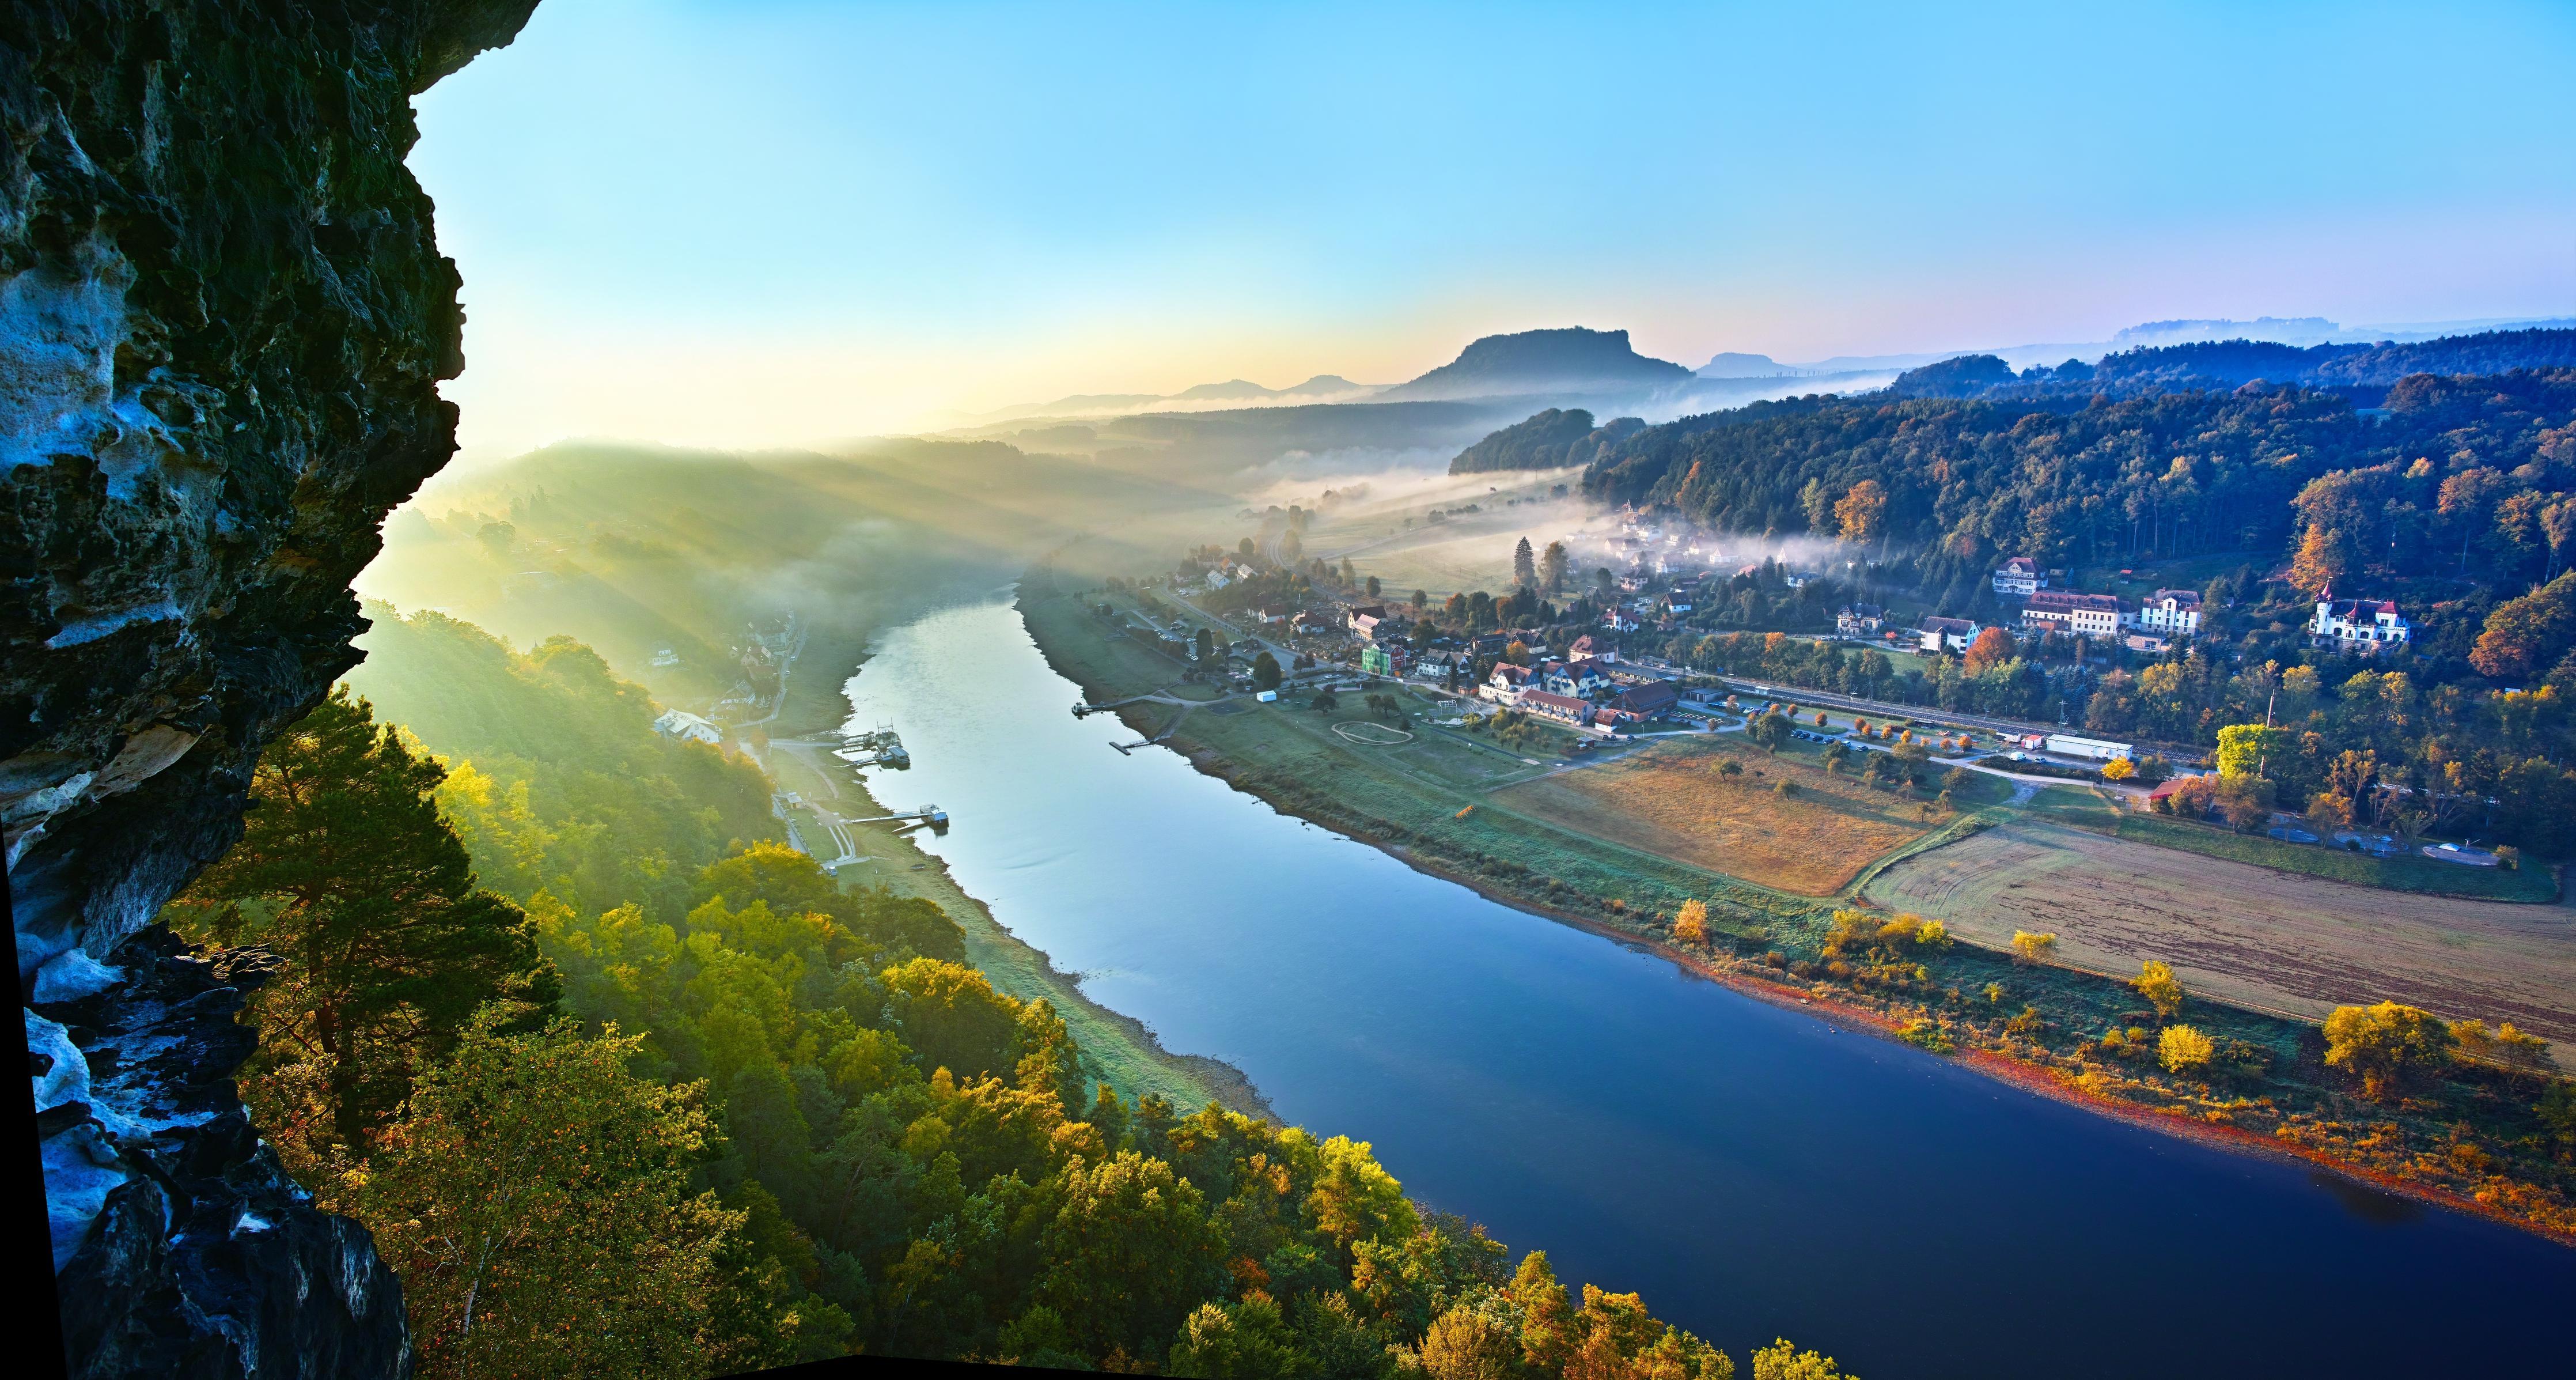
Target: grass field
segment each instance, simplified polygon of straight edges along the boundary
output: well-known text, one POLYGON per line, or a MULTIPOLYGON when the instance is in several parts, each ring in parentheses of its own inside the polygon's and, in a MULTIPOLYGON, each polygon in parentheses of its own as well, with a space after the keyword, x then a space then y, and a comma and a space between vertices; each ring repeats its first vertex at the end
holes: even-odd
POLYGON ((1941 918, 1966 940, 2002 948, 2016 929, 2058 933, 2065 962, 2116 975, 2130 974, 2147 957, 2170 961, 2189 988, 2226 1000, 2313 1018, 2340 1004, 2397 999, 2454 1018, 2508 1019, 2557 1043, 2561 1061, 2576 1068, 2576 910, 2558 906, 2397 895, 2024 818, 1897 863, 1869 883, 1864 894, 1878 904, 1941 918))
POLYGON ((2550 870, 2535 864, 2521 869, 2475 868, 2414 856, 2383 858, 2316 845, 2294 844, 2255 834, 2241 834, 2217 826, 2129 809, 2116 809, 2089 789, 2051 786, 2029 803, 2031 811, 2061 823, 2112 833, 2125 840, 2391 891, 2513 902, 2546 903, 2557 899, 2558 884, 2550 870))
POLYGON ((1851 880, 1868 861, 1925 833, 1932 825, 1918 803, 1825 773, 1796 759, 1767 756, 1732 737, 1671 739, 1589 769, 1559 773, 1495 793, 1495 803, 1567 828, 1794 894, 1828 896, 1851 880), (1732 759, 1745 769, 1732 780, 1719 774, 1719 765, 1732 759), (1784 798, 1773 792, 1780 781, 1793 783, 1797 793, 1784 798))

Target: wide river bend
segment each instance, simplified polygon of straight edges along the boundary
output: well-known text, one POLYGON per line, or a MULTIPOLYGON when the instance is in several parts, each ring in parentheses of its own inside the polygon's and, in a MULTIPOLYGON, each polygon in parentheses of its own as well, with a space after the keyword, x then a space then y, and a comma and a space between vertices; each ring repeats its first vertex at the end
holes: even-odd
POLYGON ((2292 1162, 2238 1155, 2149 1131, 1997 1083, 1934 1056, 1739 995, 1646 952, 1500 905, 1242 795, 1161 749, 1120 756, 1105 745, 1134 735, 1109 717, 1071 718, 1080 691, 1044 663, 1005 592, 889 630, 849 686, 854 726, 899 728, 915 767, 880 784, 889 804, 936 801, 957 821, 947 836, 921 840, 1003 924, 1081 979, 1091 998, 1147 1022, 1168 1048, 1235 1063, 1289 1122, 1366 1141, 1418 1200, 1479 1220, 1516 1250, 1546 1248, 1562 1279, 1643 1292, 1650 1307, 1738 1356, 1780 1334, 1828 1351, 1869 1380, 2059 1380, 2064 1377, 2576 1374, 2576 1252, 2497 1224, 2388 1197, 2292 1162))

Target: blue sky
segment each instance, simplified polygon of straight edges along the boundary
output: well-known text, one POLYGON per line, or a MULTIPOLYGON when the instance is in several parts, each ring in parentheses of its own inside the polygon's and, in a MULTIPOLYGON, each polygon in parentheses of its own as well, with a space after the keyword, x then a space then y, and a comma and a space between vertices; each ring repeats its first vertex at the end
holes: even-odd
POLYGON ((1322 372, 1390 382, 1443 362, 1474 334, 1551 325, 1627 326, 1642 350, 1695 365, 1720 349, 1784 357, 2100 339, 2142 319, 2319 314, 2352 324, 2576 312, 2575 5, 1758 6, 835 4, 781 0, 544 0, 522 38, 424 95, 414 167, 438 203, 443 244, 466 275, 468 375, 453 385, 470 453, 500 455, 571 434, 756 446, 914 426, 934 414, 1084 392, 1159 392, 1236 375, 1279 386, 1322 372))

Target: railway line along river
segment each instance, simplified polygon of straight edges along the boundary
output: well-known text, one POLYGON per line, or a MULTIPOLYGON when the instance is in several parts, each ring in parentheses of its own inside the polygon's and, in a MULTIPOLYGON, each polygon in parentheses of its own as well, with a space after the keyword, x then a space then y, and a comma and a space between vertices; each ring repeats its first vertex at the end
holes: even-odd
POLYGON ((1112 716, 1070 717, 1081 691, 1046 665, 1005 592, 890 629, 849 685, 854 726, 896 725, 915 761, 899 793, 939 801, 956 826, 923 842, 994 915, 1111 1008, 1141 1018, 1172 1050, 1221 1058, 1245 1070, 1286 1121, 1366 1141, 1418 1200, 1481 1221, 1516 1250, 1546 1248, 1561 1277, 1644 1294, 1652 1309, 1738 1355, 1781 1334, 1827 1351, 1868 1379, 2565 1373, 2576 1251, 2498 1224, 2386 1196, 2294 1162, 2231 1153, 2035 1096, 1932 1055, 1747 998, 1621 943, 1506 907, 1238 793, 1166 750, 1110 751, 1131 733, 1112 716))

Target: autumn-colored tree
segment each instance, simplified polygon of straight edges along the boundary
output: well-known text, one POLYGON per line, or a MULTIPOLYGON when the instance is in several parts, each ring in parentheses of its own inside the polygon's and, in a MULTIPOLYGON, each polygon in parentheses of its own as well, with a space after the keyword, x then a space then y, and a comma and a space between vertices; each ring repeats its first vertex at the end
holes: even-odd
POLYGON ((2101 769, 2101 774, 2106 780, 2116 782, 2128 780, 2136 774, 2136 768, 2128 758, 2115 758, 2104 763, 2101 769))
POLYGON ((569 1019, 532 1034, 504 1034, 494 1011, 468 1026, 448 1060, 423 1070, 402 1117, 387 1129, 355 1195, 355 1207, 400 1275, 422 1375, 588 1376, 606 1374, 698 1374, 788 1358, 728 1353, 715 1325, 725 1287, 719 1252, 745 1219, 689 1185, 715 1131, 699 1084, 663 1086, 628 1071, 644 1040, 614 1030, 590 1039, 569 1019))
POLYGON ((1839 1369, 1833 1359, 1811 1350, 1801 1353, 1787 1339, 1777 1339, 1774 1344, 1753 1353, 1751 1367, 1753 1380, 1859 1380, 1839 1369))
POLYGON ((1963 668, 1966 674, 1974 676, 2010 661, 2019 655, 2019 644, 2011 632, 1999 626, 1990 626, 1980 631, 1964 653, 1963 668))
POLYGON ((2498 604, 2489 614, 2470 653, 2470 664, 2483 674, 2503 679, 2523 679, 2550 668, 2576 640, 2576 572, 2570 572, 2531 592, 2498 604))
POLYGON ((2235 778, 2220 778, 2215 793, 2215 804, 2231 827, 2240 831, 2248 831, 2268 821, 2274 805, 2275 783, 2269 779, 2248 776, 2235 778))
POLYGON ((2311 596, 2318 596, 2353 569, 2357 562, 2353 544, 2340 529, 2312 523, 2303 534, 2289 574, 2291 583, 2311 596))
POLYGON ((1289 1380, 1308 1366, 1275 1301, 1259 1292, 1234 1304, 1204 1302, 1187 1318, 1171 1348, 1165 1374, 1197 1380, 1289 1380))
POLYGON ((2169 1019, 2179 1012, 2185 1000, 2184 989, 2168 964, 2162 961, 2150 959, 2143 962, 2141 974, 2128 985, 2153 1005, 2161 1018, 2169 1019))
POLYGON ((1874 479, 1863 479, 1854 485, 1833 507, 1841 539, 1862 545, 1876 539, 1884 532, 1888 495, 1884 486, 1874 479))
POLYGON ((2058 937, 2053 933, 2037 933, 2017 930, 2010 941, 2017 965, 2030 966, 2052 959, 2057 951, 2058 937))
POLYGON ((1562 1285, 1558 1282, 1543 1251, 1533 1250, 1524 1257, 1505 1293, 1521 1318, 1520 1344, 1524 1362, 1544 1373, 1561 1373, 1577 1342, 1572 1306, 1562 1285))
POLYGON ((1540 554, 1537 572, 1541 589, 1551 594, 1562 590, 1570 567, 1570 554, 1562 541, 1551 541, 1540 554))
POLYGON ((2158 1050, 2160 1063, 2170 1072, 2186 1073, 2205 1068, 2211 1061, 2216 1050, 2211 1037, 2191 1026, 2176 1024, 2166 1026, 2159 1035, 2158 1050))
POLYGON ((332 1143, 362 1154, 367 1136, 405 1096, 414 1067, 442 1055, 473 1013, 495 1000, 516 1000, 547 1011, 558 995, 554 974, 539 960, 531 927, 516 904, 477 887, 467 851, 433 797, 447 772, 341 687, 265 749, 254 772, 244 837, 172 905, 171 920, 190 938, 261 945, 285 961, 278 975, 249 1002, 262 1047, 249 1072, 254 1083, 300 1064, 288 1080, 314 1085, 324 1125, 270 1128, 299 1142, 285 1147, 290 1159, 332 1143))
POLYGON ((1674 924, 1674 933, 1677 939, 1692 943, 1704 943, 1707 938, 1707 909, 1704 903, 1696 898, 1685 899, 1678 912, 1674 924))
POLYGON ((1452 1308, 1431 1323, 1417 1352, 1422 1371, 1434 1380, 1518 1380, 1522 1372, 1520 1339, 1498 1318, 1461 1306, 1452 1308))
POLYGON ((2385 1000, 2371 1007, 2339 1006, 2322 1023, 2327 1043, 2325 1063, 2358 1075, 2363 1080, 2365 1095, 2381 1101, 2403 1089, 2414 1074, 2436 1063, 2452 1044, 2451 1031, 2440 1021, 2421 1009, 2385 1000))

